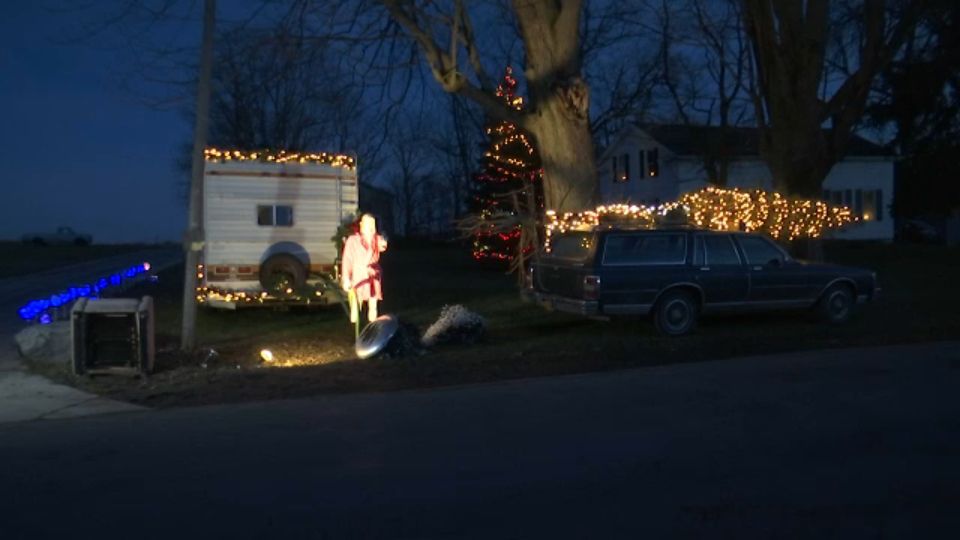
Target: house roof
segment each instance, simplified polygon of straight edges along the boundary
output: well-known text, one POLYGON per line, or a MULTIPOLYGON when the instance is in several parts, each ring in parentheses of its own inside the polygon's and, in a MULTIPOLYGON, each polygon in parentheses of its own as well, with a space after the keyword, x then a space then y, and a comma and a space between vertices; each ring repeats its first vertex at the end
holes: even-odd
MULTIPOLYGON (((700 156, 712 153, 710 147, 716 145, 721 128, 715 126, 676 125, 663 124, 637 124, 638 127, 678 156, 700 156)), ((735 156, 759 156, 759 132, 757 128, 749 127, 727 127, 725 141, 729 154, 735 156)), ((847 148, 846 157, 861 157, 874 156, 891 157, 895 155, 892 151, 852 133, 847 148)))

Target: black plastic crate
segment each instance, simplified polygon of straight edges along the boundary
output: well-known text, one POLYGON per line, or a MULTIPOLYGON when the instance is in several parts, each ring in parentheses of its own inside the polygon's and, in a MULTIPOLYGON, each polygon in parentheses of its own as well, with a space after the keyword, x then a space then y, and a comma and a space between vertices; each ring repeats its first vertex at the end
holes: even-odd
POLYGON ((154 330, 152 298, 148 296, 141 299, 80 299, 72 309, 73 372, 77 374, 120 373, 148 375, 152 370, 154 359, 154 330))

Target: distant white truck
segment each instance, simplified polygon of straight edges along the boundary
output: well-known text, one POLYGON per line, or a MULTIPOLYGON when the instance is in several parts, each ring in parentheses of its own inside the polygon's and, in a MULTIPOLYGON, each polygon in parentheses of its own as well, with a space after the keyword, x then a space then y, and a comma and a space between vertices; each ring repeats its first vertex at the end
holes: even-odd
MULTIPOLYGON (((231 152, 207 149, 204 176, 203 219, 204 231, 199 299, 213 307, 232 308, 288 298, 316 281, 313 276, 333 271, 337 253, 333 239, 342 221, 354 215, 358 209, 358 184, 355 158, 343 155, 317 154, 231 152)), ((312 301, 326 301, 324 297, 312 301)))
POLYGON ((63 226, 59 226, 55 232, 39 233, 30 233, 22 236, 23 243, 31 243, 39 245, 66 245, 70 244, 75 245, 85 246, 92 243, 92 236, 88 234, 77 233, 71 227, 63 226))

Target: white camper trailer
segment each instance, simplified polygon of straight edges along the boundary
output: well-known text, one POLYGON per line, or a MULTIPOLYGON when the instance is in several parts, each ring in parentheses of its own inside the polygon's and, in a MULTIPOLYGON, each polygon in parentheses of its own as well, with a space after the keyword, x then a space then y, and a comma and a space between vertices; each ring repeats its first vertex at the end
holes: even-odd
MULTIPOLYGON (((358 211, 358 190, 355 158, 343 155, 248 152, 232 152, 207 149, 204 176, 203 217, 204 238, 199 299, 212 306, 231 308, 246 304, 254 305, 272 301, 289 299, 314 282, 317 274, 332 271, 337 255, 333 238, 341 222, 358 211)), ((310 301, 327 300, 318 296, 310 301)))

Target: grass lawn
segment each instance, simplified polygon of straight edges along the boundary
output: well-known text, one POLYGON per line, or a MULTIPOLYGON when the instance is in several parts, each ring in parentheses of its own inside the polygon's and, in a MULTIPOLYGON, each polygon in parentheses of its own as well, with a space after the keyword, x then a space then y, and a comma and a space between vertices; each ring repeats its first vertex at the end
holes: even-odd
POLYGON ((147 246, 136 244, 113 244, 82 246, 71 245, 45 246, 9 241, 0 241, 0 278, 20 276, 30 273, 62 267, 77 263, 101 258, 142 249, 147 246))
POLYGON ((488 318, 489 334, 481 344, 439 347, 414 358, 357 360, 352 354, 352 328, 339 305, 311 310, 250 309, 233 312, 200 309, 198 332, 204 347, 216 349, 218 356, 206 363, 206 351, 188 357, 175 352, 179 325, 179 268, 163 273, 159 283, 139 292, 154 295, 157 302, 158 372, 145 381, 113 376, 73 379, 64 372, 47 373, 97 393, 150 406, 166 406, 297 397, 327 393, 377 391, 469 383, 535 376, 619 369, 806 349, 874 345, 960 338, 960 289, 955 281, 960 262, 960 251, 936 246, 836 243, 825 246, 828 261, 876 269, 884 292, 877 303, 864 307, 847 325, 832 327, 813 322, 805 313, 767 314, 705 318, 694 335, 680 338, 660 338, 647 320, 592 321, 546 311, 520 300, 512 276, 476 266, 463 247, 394 244, 384 258, 386 300, 381 312, 395 314, 425 330, 445 304, 462 304, 488 318), (270 348, 278 360, 301 364, 295 367, 264 366, 257 356, 260 348, 270 348))

